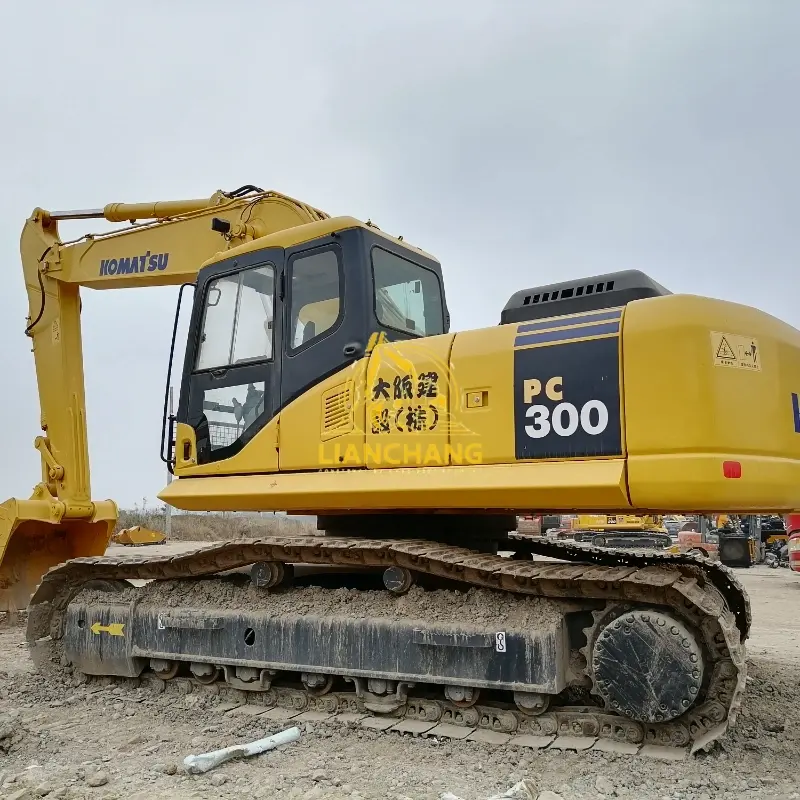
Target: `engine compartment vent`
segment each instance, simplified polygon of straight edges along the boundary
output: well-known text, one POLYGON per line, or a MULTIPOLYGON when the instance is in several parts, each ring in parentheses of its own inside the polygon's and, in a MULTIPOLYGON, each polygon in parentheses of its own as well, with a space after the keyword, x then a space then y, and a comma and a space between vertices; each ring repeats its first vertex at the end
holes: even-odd
POLYGON ((349 381, 331 388, 322 395, 322 435, 323 441, 353 431, 352 392, 352 382, 349 381))
POLYGON ((622 306, 634 300, 672 294, 667 289, 639 270, 627 270, 587 278, 580 280, 557 283, 519 291, 511 297, 502 311, 500 324, 522 322, 554 316, 600 310, 606 308, 622 306))

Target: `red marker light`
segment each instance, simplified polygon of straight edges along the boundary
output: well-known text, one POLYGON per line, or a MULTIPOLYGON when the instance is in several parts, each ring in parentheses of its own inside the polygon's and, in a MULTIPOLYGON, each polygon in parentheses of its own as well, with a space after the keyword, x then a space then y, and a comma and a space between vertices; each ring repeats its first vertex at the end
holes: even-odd
POLYGON ((740 462, 736 461, 725 461, 723 464, 723 473, 725 478, 732 479, 737 479, 741 478, 742 472, 742 467, 740 462))

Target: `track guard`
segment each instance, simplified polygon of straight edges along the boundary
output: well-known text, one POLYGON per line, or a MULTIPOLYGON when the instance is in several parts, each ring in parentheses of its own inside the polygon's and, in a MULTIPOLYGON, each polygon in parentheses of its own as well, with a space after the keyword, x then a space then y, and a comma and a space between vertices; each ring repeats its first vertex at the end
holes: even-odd
POLYGON ((81 602, 74 600, 65 614, 64 646, 67 657, 77 669, 87 674, 138 677, 151 659, 236 667, 238 672, 269 670, 379 678, 395 681, 416 681, 556 694, 564 689, 570 652, 564 619, 535 630, 517 631, 482 630, 470 625, 432 625, 422 622, 315 616, 277 616, 268 611, 223 611, 206 618, 201 609, 176 608, 162 609, 135 603, 81 602))

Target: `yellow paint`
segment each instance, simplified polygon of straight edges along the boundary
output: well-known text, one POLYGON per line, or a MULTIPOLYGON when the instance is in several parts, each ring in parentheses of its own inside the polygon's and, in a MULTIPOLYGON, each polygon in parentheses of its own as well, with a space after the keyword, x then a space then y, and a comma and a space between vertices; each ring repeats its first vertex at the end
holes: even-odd
POLYGON ((388 340, 384 331, 379 331, 377 332, 373 332, 369 337, 367 346, 365 350, 365 355, 369 356, 377 345, 385 343, 388 340))
MULTIPOLYGON (((113 233, 62 246, 48 255, 49 273, 63 282, 100 289, 166 285, 176 285, 193 280, 203 265, 254 249, 276 246, 269 243, 272 235, 286 227, 294 230, 288 240, 298 243, 319 235, 317 230, 333 231, 352 226, 353 218, 339 218, 334 222, 323 212, 276 193, 269 193, 257 202, 250 198, 229 202, 216 196, 206 201, 205 207, 198 208, 199 201, 190 201, 184 208, 191 207, 195 210, 133 228, 124 228, 113 233), (169 255, 167 269, 101 276, 100 264, 104 260, 148 256, 165 253, 169 255), (227 240, 211 229, 210 223, 213 216, 227 221, 241 234, 227 240), (248 249, 248 242, 256 246, 248 249)), ((38 208, 22 233, 41 239, 44 230, 58 236, 55 222, 47 223, 47 213, 38 208)), ((31 265, 36 268, 42 248, 31 265)))
POLYGON ((127 546, 150 544, 159 544, 167 540, 164 533, 140 526, 132 526, 134 527, 124 529, 112 535, 111 539, 114 543, 127 546))
POLYGON ((766 513, 773 510, 790 509, 800 488, 800 437, 794 429, 790 394, 800 388, 800 331, 753 308, 696 296, 674 295, 630 303, 626 308, 622 330, 622 343, 629 486, 633 507, 663 511, 718 511, 766 513), (730 330, 734 318, 739 329, 750 332, 758 341, 761 371, 715 368, 710 347, 710 331, 730 330), (721 466, 724 460, 738 460, 742 466, 741 479, 724 479, 721 466))
POLYGON ((355 467, 364 465, 364 419, 365 409, 364 390, 367 359, 360 359, 314 386, 286 407, 280 414, 279 466, 282 471, 327 468, 355 467))
MULTIPOLYGON (((575 332, 579 332, 583 329, 589 329, 596 325, 616 322, 618 320, 588 321, 580 321, 576 324, 571 315, 551 318, 549 326, 544 324, 549 320, 536 320, 542 323, 543 328, 537 329, 536 333, 551 332, 563 333, 565 337, 549 341, 530 343, 525 343, 518 346, 519 349, 529 349, 554 346, 560 343, 589 341, 599 339, 615 337, 616 333, 603 334, 599 335, 589 334, 572 338, 575 332)), ((616 308, 603 309, 603 311, 620 310, 616 308)), ((582 315, 576 315, 579 319, 582 315)))
MULTIPOLYGON (((358 509, 370 511, 392 508, 400 510, 484 509, 490 506, 513 509, 536 508, 571 508, 577 498, 592 510, 615 510, 627 508, 624 459, 595 460, 487 465, 432 466, 428 467, 337 470, 318 472, 288 472, 269 475, 227 476, 175 480, 158 495, 163 500, 179 509, 220 511, 234 509, 250 511, 281 509, 293 513, 358 509)), ((389 454, 395 458, 403 451, 399 448, 389 454)))
POLYGON ((515 444, 513 422, 513 346, 517 325, 502 325, 483 330, 460 332, 455 337, 450 356, 451 368, 455 385, 463 391, 452 394, 455 401, 451 410, 452 422, 450 437, 451 445, 465 451, 480 448, 481 464, 513 463, 515 459, 515 444), (485 404, 471 406, 467 401, 467 394, 480 391, 488 399, 485 404))
POLYGON ((104 553, 118 517, 117 505, 111 501, 94 501, 92 517, 70 519, 63 516, 67 506, 47 492, 41 485, 35 489, 31 500, 11 499, 0 505, 0 610, 8 611, 25 610, 30 597, 44 574, 53 566, 77 557, 99 556, 104 553))
POLYGON ((278 471, 278 443, 280 418, 276 417, 261 429, 243 449, 230 458, 209 464, 197 465, 196 460, 196 442, 194 429, 182 423, 176 424, 176 464, 174 468, 175 475, 179 477, 224 474, 245 474, 278 471), (190 454, 190 458, 187 462, 183 457, 187 449, 190 454))
POLYGON ((108 625, 103 625, 99 622, 96 622, 91 625, 91 630, 93 634, 98 635, 104 632, 112 636, 124 636, 124 631, 125 623, 111 623, 108 625))
POLYGON ((761 371, 760 350, 757 339, 751 336, 744 336, 736 334, 711 331, 711 349, 715 366, 728 367, 753 371, 761 371))

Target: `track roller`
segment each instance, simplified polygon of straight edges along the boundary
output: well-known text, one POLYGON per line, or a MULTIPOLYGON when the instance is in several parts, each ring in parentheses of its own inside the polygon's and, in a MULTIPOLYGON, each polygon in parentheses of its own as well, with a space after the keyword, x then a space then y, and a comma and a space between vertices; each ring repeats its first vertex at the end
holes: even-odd
POLYGON ((535 716, 543 713, 548 709, 550 697, 541 693, 516 691, 513 695, 514 702, 518 709, 527 715, 535 716))
POLYGON ((304 687, 312 696, 319 697, 329 693, 333 686, 334 680, 333 676, 316 673, 301 673, 301 681, 304 687))
POLYGON ((213 664, 193 662, 190 665, 190 671, 195 679, 200 683, 205 684, 212 684, 220 677, 221 669, 213 664))
POLYGON ((456 706, 462 708, 468 708, 474 706, 480 695, 480 691, 478 688, 449 685, 444 688, 445 697, 456 706))
POLYGON ((391 713, 403 707, 407 703, 409 690, 413 688, 416 684, 403 681, 389 681, 381 679, 372 679, 366 680, 360 677, 345 677, 346 682, 351 682, 355 685, 357 697, 361 700, 367 710, 380 714, 391 713))
POLYGON ((170 680, 176 676, 180 666, 180 662, 160 659, 150 659, 150 667, 157 677, 163 680, 170 680))
POLYGON ((281 562, 273 561, 263 561, 253 564, 250 570, 250 574, 252 585, 257 588, 267 589, 272 588, 286 582, 292 578, 292 566, 281 562))
POLYGON ((408 569, 404 567, 393 566, 386 569, 383 574, 383 582, 386 589, 391 592, 398 595, 407 593, 415 582, 414 574, 408 569))

